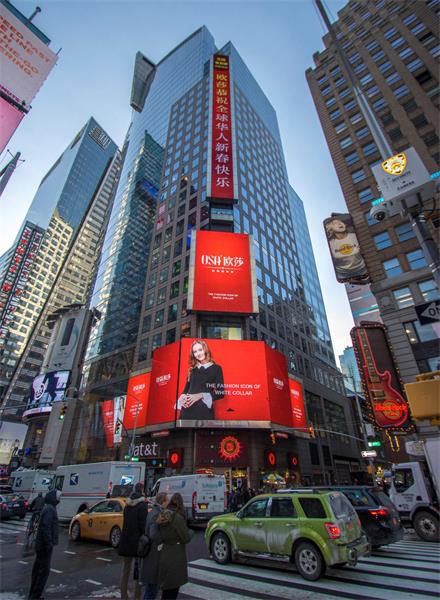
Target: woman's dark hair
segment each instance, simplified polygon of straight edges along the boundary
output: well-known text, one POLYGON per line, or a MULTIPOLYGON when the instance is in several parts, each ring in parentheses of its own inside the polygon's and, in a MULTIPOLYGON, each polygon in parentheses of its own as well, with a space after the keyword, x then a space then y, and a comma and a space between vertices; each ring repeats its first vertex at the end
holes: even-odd
POLYGON ((179 514, 186 520, 186 513, 183 501, 183 499, 180 493, 174 493, 169 502, 167 506, 167 509, 172 510, 179 514))

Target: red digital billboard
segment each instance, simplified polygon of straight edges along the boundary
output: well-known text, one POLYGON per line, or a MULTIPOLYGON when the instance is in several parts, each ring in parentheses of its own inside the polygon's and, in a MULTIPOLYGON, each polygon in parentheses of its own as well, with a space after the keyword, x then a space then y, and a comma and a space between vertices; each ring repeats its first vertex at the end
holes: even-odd
POLYGON ((104 400, 101 404, 102 418, 104 434, 107 448, 113 448, 114 444, 113 436, 114 434, 114 399, 104 400))
POLYGON ((175 414, 176 396, 178 384, 178 371, 180 351, 180 341, 175 343, 161 347, 155 350, 153 356, 153 361, 150 384, 150 400, 148 404, 147 417, 147 425, 174 422, 175 418, 175 414))
POLYGON ((210 165, 207 192, 208 197, 224 200, 234 200, 233 148, 232 129, 231 90, 229 56, 214 55, 212 74, 213 79, 212 88, 212 116, 210 138, 210 165))
POLYGON ((305 408, 304 401, 304 395, 302 385, 297 381, 290 378, 289 379, 290 396, 293 426, 294 428, 300 430, 307 431, 307 424, 305 408))
POLYGON ((147 424, 147 415, 151 373, 150 372, 130 377, 128 382, 126 403, 123 421, 124 426, 128 430, 145 427, 147 424))
POLYGON ((253 255, 252 238, 246 234, 200 230, 192 233, 188 301, 188 309, 196 311, 248 314, 258 313, 258 302, 256 286, 255 265, 253 255))
POLYGON ((25 115, 25 112, 20 111, 9 102, 3 98, 0 98, 0 154, 3 152, 16 129, 25 115))

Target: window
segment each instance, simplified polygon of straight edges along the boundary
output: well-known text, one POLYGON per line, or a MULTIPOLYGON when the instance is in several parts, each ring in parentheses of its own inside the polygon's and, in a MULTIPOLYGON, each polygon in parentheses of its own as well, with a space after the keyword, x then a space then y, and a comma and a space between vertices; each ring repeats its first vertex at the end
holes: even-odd
POLYGON ((377 151, 377 147, 374 141, 363 146, 362 149, 365 156, 368 156, 375 153, 377 151))
POLYGON ((387 231, 378 234, 373 237, 374 241, 375 244, 378 250, 381 250, 391 246, 392 244, 391 240, 387 231))
POLYGON ((369 134, 369 128, 367 127, 363 127, 355 132, 358 139, 361 139, 369 134))
POLYGON ((352 178, 353 183, 357 183, 366 179, 366 175, 363 169, 359 169, 351 174, 352 178))
POLYGON ((318 498, 299 498, 299 502, 303 511, 308 518, 326 518, 326 514, 324 508, 320 499, 318 498))
POLYGON ((395 232, 400 242, 401 241, 405 241, 412 238, 416 237, 412 227, 410 223, 406 223, 395 228, 395 232))
POLYGON ((297 516, 296 511, 291 498, 272 498, 270 513, 270 517, 287 517, 296 518, 297 516))
POLYGON ((429 279, 418 283, 419 288, 425 302, 429 302, 440 298, 439 292, 433 279, 429 279))
POLYGON ((362 116, 360 113, 356 113, 350 117, 350 121, 353 125, 354 124, 362 120, 362 116))
POLYGON ((388 105, 386 100, 382 97, 373 102, 373 107, 377 112, 388 105))
POLYGON ((423 22, 421 22, 415 25, 411 28, 411 32, 415 35, 416 35, 426 29, 426 27, 423 22))
POLYGON ((347 127, 347 126, 345 122, 342 122, 335 125, 335 129, 336 133, 340 133, 346 129, 347 127))
POLYGON ((423 63, 421 59, 417 58, 415 59, 409 63, 407 65, 408 70, 412 72, 423 66, 423 63))
POLYGON ((373 199, 374 197, 372 191, 370 187, 368 187, 358 192, 358 198, 361 203, 364 203, 373 199))
POLYGON ((402 60, 414 53, 414 50, 412 48, 408 47, 405 48, 399 52, 399 56, 402 60))
POLYGON ((321 94, 324 96, 331 92, 331 87, 329 85, 327 86, 322 89, 321 90, 321 94))
POLYGON ((382 262, 386 277, 393 277, 398 275, 402 273, 402 269, 399 260, 396 258, 395 258, 382 262))
POLYGON ((409 90, 407 86, 406 85, 402 85, 397 88, 393 90, 394 93, 397 99, 409 93, 409 90))
POLYGON ((411 344, 415 344, 419 343, 438 339, 438 335, 432 324, 421 325, 419 321, 415 320, 403 324, 408 338, 411 344))
POLYGON ((391 85, 396 82, 400 80, 400 75, 396 72, 394 72, 392 73, 386 77, 386 80, 389 85, 391 85))
POLYGON ((410 288, 404 287, 392 291, 398 308, 401 309, 409 307, 414 305, 414 301, 411 292, 410 288))
POLYGON ((425 258, 421 249, 418 249, 414 251, 406 254, 406 257, 408 261, 410 270, 414 270, 428 266, 425 258))
POLYGON ((335 119, 341 115, 341 113, 340 109, 333 110, 335 111, 330 112, 330 117, 332 120, 335 119))
POLYGON ((356 103, 354 99, 352 99, 345 103, 344 102, 344 107, 347 112, 355 107, 356 107, 356 103))
POLYGON ((261 518, 266 516, 267 499, 262 499, 256 500, 252 502, 243 509, 242 513, 241 513, 243 517, 248 518, 261 518))
POLYGON ((397 48, 402 45, 405 41, 402 37, 399 37, 397 38, 391 42, 391 46, 394 48, 397 48))
POLYGON ((355 151, 345 156, 346 163, 349 165, 351 165, 359 161, 359 156, 357 152, 355 151))
POLYGON ((336 103, 336 98, 334 97, 332 97, 327 100, 326 100, 325 104, 328 108, 329 107, 336 103))
POLYGON ((340 140, 340 145, 342 149, 346 148, 352 144, 352 140, 351 137, 347 137, 340 140))
POLYGON ((373 77, 371 73, 368 73, 359 79, 360 83, 363 86, 372 81, 373 77))
POLYGON ((405 493, 408 489, 414 485, 414 479, 412 469, 408 468, 409 469, 396 469, 394 473, 394 486, 398 494, 405 493))

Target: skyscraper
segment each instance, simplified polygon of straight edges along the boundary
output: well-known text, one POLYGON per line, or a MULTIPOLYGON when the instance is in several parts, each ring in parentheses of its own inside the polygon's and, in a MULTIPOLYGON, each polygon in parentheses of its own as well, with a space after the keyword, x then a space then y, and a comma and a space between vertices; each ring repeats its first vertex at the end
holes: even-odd
MULTIPOLYGON (((438 340, 439 334, 438 325, 421 324, 414 307, 440 297, 430 269, 410 223, 399 215, 376 222, 369 217, 371 201, 381 196, 370 168, 382 160, 348 82, 349 78, 328 34, 323 39, 326 49, 314 55, 315 68, 307 70, 306 76, 350 214, 352 218, 371 280, 371 291, 377 302, 370 297, 368 302, 372 308, 377 304, 395 353, 402 378, 409 382, 419 373, 437 369, 439 363, 438 340)), ((398 2, 368 1, 362 3, 351 1, 338 14, 339 18, 333 25, 338 40, 378 122, 395 154, 413 146, 430 173, 437 173, 440 160, 438 130, 438 59, 439 53, 437 19, 439 5, 438 0, 398 2)), ((428 223, 432 235, 438 240, 438 219, 428 223)))
POLYGON ((2 357, 1 379, 3 390, 3 412, 10 415, 21 414, 32 380, 39 371, 50 335, 45 323, 48 314, 63 305, 86 302, 90 286, 93 280, 94 266, 99 251, 101 238, 113 197, 114 184, 119 174, 120 160, 116 145, 92 117, 81 130, 43 179, 32 202, 12 250, 7 251, 0 261, 5 274, 2 283, 1 326, 0 349, 2 357), (16 276, 13 283, 11 275, 16 276))
MULTIPOLYGON (((299 480, 298 463, 304 481, 312 482, 350 479, 350 471, 359 469, 358 453, 341 377, 336 366, 301 200, 289 185, 275 111, 231 42, 218 51, 208 30, 203 26, 158 62, 143 109, 134 113, 128 136, 128 150, 105 242, 92 302, 103 315, 91 336, 85 369, 84 414, 72 436, 72 452, 78 451, 80 461, 110 456, 106 405, 115 397, 114 414, 121 395, 127 393, 127 403, 134 394, 126 391, 129 374, 141 377, 151 369, 152 352, 181 339, 201 336, 206 339, 263 341, 286 356, 290 373, 302 381, 310 424, 320 432, 310 445, 304 433, 290 439, 287 433, 278 444, 280 470, 289 469, 287 449, 295 451, 295 475, 299 480), (193 232, 204 229, 240 232, 253 234, 259 311, 249 319, 236 314, 204 315, 188 309, 189 266, 193 232), (212 202, 206 191, 209 187, 208 140, 212 131, 212 58, 214 54, 230 66, 233 125, 234 163, 238 202, 212 202), (328 435, 329 429, 339 433, 328 435)), ((263 448, 277 441, 275 436, 251 427, 248 432, 220 428, 196 433, 194 428, 170 431, 161 446, 162 460, 156 463, 155 477, 164 469, 173 446, 185 449, 184 469, 195 469, 200 463, 203 448, 211 448, 211 466, 227 469, 231 480, 244 478, 255 487, 264 476, 263 448), (234 446, 247 449, 232 464, 213 450, 227 438, 227 432, 234 446)), ((148 425, 139 431, 145 444, 152 433, 148 425)), ((217 173, 229 173, 230 166, 219 167, 217 173)), ((167 373, 159 384, 170 380, 167 373)))

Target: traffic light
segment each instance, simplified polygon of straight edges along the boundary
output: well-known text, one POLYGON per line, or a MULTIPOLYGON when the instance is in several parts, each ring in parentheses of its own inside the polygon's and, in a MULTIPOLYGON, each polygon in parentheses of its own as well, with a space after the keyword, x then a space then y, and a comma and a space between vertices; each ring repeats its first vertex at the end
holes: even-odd
POLYGON ((64 420, 67 410, 67 404, 64 404, 60 407, 59 420, 64 420))
POLYGON ((276 437, 274 432, 272 431, 270 434, 270 435, 271 442, 274 446, 276 442, 276 437))
POLYGON ((118 420, 115 425, 115 429, 114 433, 117 434, 120 432, 121 424, 119 420, 118 420))
POLYGON ((315 437, 315 431, 313 425, 314 424, 310 424, 308 429, 310 437, 314 439, 315 437))
POLYGON ((276 454, 274 451, 270 450, 266 450, 264 453, 264 457, 265 467, 270 468, 275 468, 277 463, 276 454))
POLYGON ((296 470, 299 469, 299 459, 297 454, 288 452, 287 457, 288 468, 292 470, 296 470))
POLYGON ((183 463, 183 449, 181 448, 174 448, 169 451, 168 458, 168 463, 169 467, 174 468, 181 468, 183 463))
POLYGON ((380 440, 371 440, 373 441, 368 441, 368 446, 371 447, 381 447, 382 444, 380 440))

